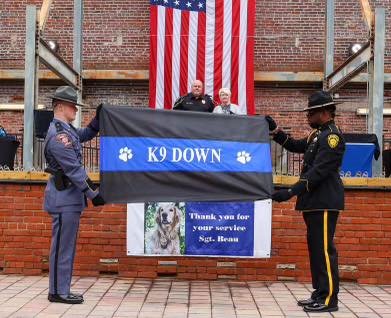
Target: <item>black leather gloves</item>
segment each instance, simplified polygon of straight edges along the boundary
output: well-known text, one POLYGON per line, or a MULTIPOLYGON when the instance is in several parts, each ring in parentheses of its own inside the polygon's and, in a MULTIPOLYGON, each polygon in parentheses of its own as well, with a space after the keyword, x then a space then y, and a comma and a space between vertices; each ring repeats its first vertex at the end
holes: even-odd
POLYGON ((102 103, 98 105, 96 109, 96 116, 95 116, 98 121, 99 121, 99 118, 100 114, 103 104, 104 103, 102 103))
POLYGON ((277 191, 272 194, 272 200, 279 202, 287 201, 288 200, 293 197, 294 194, 293 193, 291 189, 285 189, 277 191))
POLYGON ((93 198, 92 201, 93 205, 96 206, 100 206, 105 204, 105 202, 103 198, 99 193, 98 195, 93 198))
POLYGON ((267 116, 266 114, 265 119, 268 123, 269 127, 269 131, 273 131, 277 128, 277 124, 276 123, 272 117, 268 115, 267 116))
POLYGON ((272 200, 279 202, 287 201, 291 198, 296 195, 299 195, 307 191, 309 191, 308 184, 308 180, 304 179, 301 179, 290 188, 277 191, 272 194, 272 200))
POLYGON ((88 125, 88 127, 92 129, 97 132, 99 132, 99 118, 100 114, 103 104, 104 103, 102 103, 98 105, 96 109, 96 113, 95 116, 88 125))

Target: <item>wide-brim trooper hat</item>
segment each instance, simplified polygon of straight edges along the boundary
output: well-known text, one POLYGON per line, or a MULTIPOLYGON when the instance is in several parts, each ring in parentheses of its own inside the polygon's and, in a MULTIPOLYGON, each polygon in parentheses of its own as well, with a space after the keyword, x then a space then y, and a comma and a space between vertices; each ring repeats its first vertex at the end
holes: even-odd
POLYGON ((72 103, 79 106, 85 106, 84 104, 80 103, 77 102, 77 93, 75 89, 69 86, 61 86, 57 88, 53 96, 52 97, 53 100, 58 100, 67 102, 72 103))
POLYGON ((307 108, 306 108, 301 111, 308 111, 325 107, 338 104, 341 102, 336 102, 334 101, 332 96, 329 92, 325 91, 321 90, 323 91, 318 91, 312 94, 308 99, 308 104, 307 108))

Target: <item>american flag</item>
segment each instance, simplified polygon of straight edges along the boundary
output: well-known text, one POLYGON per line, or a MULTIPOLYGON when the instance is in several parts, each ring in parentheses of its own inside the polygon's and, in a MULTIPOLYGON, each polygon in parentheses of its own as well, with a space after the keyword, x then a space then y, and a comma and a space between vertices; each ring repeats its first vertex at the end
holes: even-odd
POLYGON ((241 109, 249 114, 254 114, 254 69, 253 65, 255 8, 255 0, 150 0, 150 16, 151 22, 150 45, 151 54, 150 63, 150 108, 171 109, 176 99, 180 96, 187 94, 191 89, 191 83, 198 78, 204 83, 204 91, 218 102, 218 92, 221 87, 231 88, 232 93, 231 102, 239 105, 241 109))

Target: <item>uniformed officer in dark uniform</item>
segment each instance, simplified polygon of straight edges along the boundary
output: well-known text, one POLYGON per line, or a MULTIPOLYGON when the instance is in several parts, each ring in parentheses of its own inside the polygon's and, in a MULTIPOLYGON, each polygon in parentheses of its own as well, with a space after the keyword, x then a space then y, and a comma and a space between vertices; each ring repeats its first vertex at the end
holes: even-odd
POLYGON ((309 299, 298 301, 298 305, 303 307, 305 312, 329 312, 338 310, 338 303, 339 281, 337 252, 333 240, 339 211, 344 209, 344 187, 339 172, 345 149, 345 143, 341 132, 334 122, 336 104, 329 93, 324 91, 318 91, 310 96, 308 106, 304 111, 306 111, 309 124, 314 130, 304 139, 296 140, 289 137, 279 128, 271 117, 266 118, 275 141, 291 152, 304 153, 304 161, 299 181, 290 188, 277 191, 272 195, 272 199, 278 202, 289 200, 293 196, 297 195, 296 210, 302 211, 307 230, 307 242, 309 251, 312 280, 314 291, 309 299))
POLYGON ((82 154, 81 143, 90 140, 96 136, 99 131, 99 111, 102 107, 98 106, 96 115, 86 128, 77 129, 70 123, 75 120, 77 109, 76 105, 82 105, 78 103, 76 91, 70 86, 61 86, 55 92, 53 99, 54 118, 49 127, 44 144, 44 152, 47 164, 47 172, 51 173, 45 191, 44 208, 50 215, 52 219, 52 235, 50 253, 49 291, 48 300, 52 302, 59 302, 73 304, 83 303, 83 295, 71 293, 70 288, 80 216, 82 211, 86 206, 87 198, 91 199, 94 206, 103 205, 104 201, 99 192, 88 177, 82 165, 82 154))
POLYGON ((211 97, 207 94, 203 94, 203 83, 199 80, 195 80, 192 84, 191 88, 191 92, 184 96, 179 97, 175 102, 173 109, 176 110, 194 111, 203 112, 213 112, 215 104, 211 97))

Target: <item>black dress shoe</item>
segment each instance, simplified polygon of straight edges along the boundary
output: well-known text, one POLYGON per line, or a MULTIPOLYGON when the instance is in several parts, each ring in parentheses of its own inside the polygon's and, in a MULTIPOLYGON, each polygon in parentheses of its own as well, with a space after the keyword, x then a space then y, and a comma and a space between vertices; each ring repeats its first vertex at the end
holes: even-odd
POLYGON ((338 306, 336 305, 327 305, 315 302, 316 303, 314 303, 310 305, 304 306, 303 310, 306 312, 331 312, 338 311, 338 306))
POLYGON ((70 294, 66 296, 62 296, 57 294, 49 294, 48 296, 48 300, 51 302, 65 303, 68 304, 80 304, 84 302, 84 299, 80 297, 70 294))
POLYGON ((83 299, 83 295, 78 293, 70 292, 69 295, 72 296, 76 297, 81 298, 83 299))
POLYGON ((310 298, 307 299, 301 300, 300 299, 297 303, 298 306, 304 306, 302 307, 309 305, 310 305, 316 302, 314 299, 310 298))

